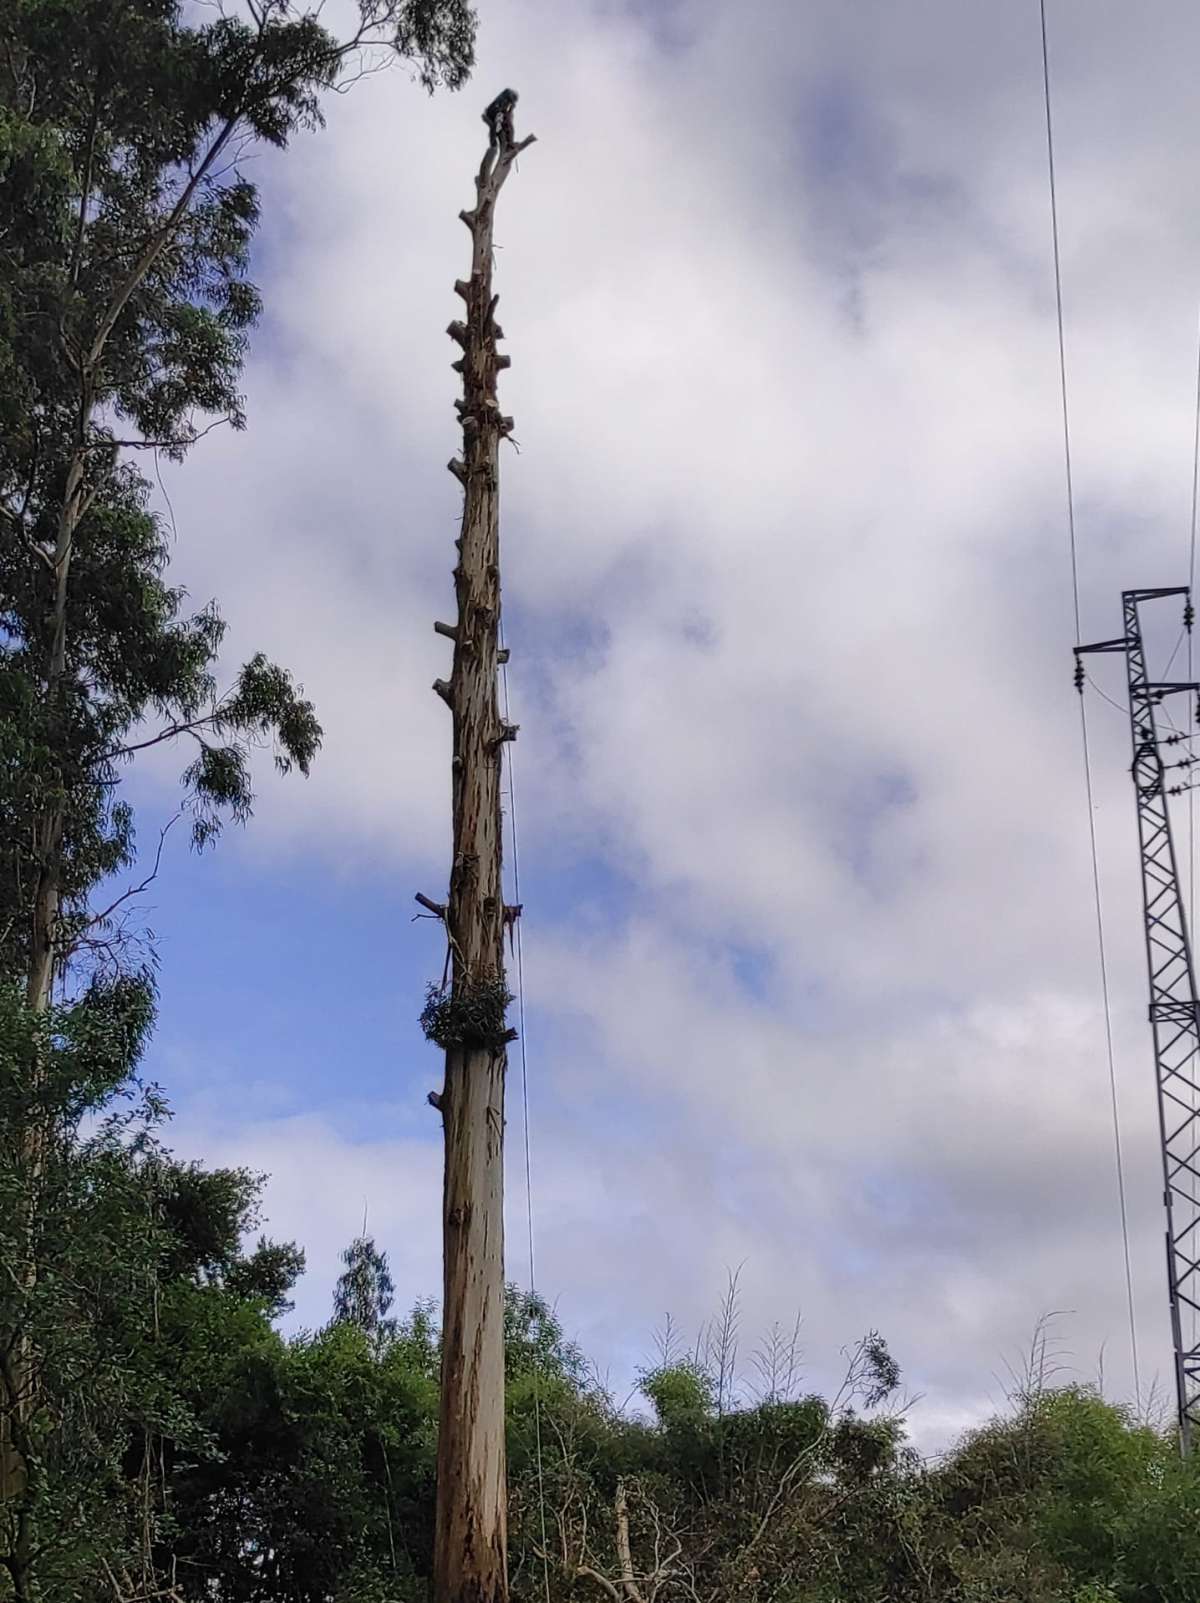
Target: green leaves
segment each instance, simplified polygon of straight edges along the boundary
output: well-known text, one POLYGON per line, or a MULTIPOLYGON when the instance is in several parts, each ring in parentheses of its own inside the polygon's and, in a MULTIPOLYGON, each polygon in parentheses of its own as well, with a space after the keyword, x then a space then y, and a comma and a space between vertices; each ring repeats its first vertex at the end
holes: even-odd
POLYGON ((290 675, 258 653, 243 669, 232 691, 213 702, 211 708, 184 720, 171 736, 190 735, 200 748, 197 756, 184 772, 182 782, 193 816, 193 843, 199 850, 214 842, 227 816, 242 824, 251 816, 253 801, 252 752, 269 744, 278 773, 287 774, 295 766, 306 776, 320 745, 322 732, 313 707, 295 687, 290 675), (213 744, 210 736, 223 738, 223 744, 213 744))
POLYGON ((514 999, 502 977, 484 975, 449 989, 433 983, 427 986, 426 1001, 420 1017, 420 1024, 427 1039, 444 1049, 480 1049, 499 1053, 516 1034, 507 1027, 507 1009, 514 999))
MULTIPOLYGON (((372 49, 412 60, 425 85, 461 83, 472 61, 475 17, 463 0, 389 0, 364 5, 343 38, 321 27, 320 8, 261 0, 234 16, 172 0, 14 0, 0 8, 0 1266, 0 1478, 19 1465, 19 1493, 0 1500, 0 1595, 96 1602, 127 1572, 150 1597, 175 1550, 207 1555, 182 1584, 194 1598, 329 1598, 323 1574, 377 1597, 379 1541, 360 1565, 361 1535, 402 1504, 392 1467, 410 1417, 421 1443, 410 1495, 427 1498, 431 1378, 418 1355, 429 1332, 415 1321, 375 1368, 345 1334, 287 1348, 270 1330, 304 1264, 295 1245, 241 1240, 256 1221, 257 1177, 175 1164, 158 1144, 163 1100, 135 1078, 154 1019, 156 954, 136 918, 136 898, 157 872, 163 837, 141 884, 105 885, 135 866, 135 818, 120 789, 130 761, 159 744, 188 747, 182 794, 197 848, 252 813, 258 752, 269 751, 277 772, 307 774, 322 741, 314 707, 285 670, 255 653, 232 679, 219 662, 225 627, 214 603, 194 611, 168 577, 168 544, 139 452, 181 460, 211 426, 244 426, 240 371, 262 301, 249 275, 259 196, 241 166, 259 141, 279 147, 321 119, 321 96, 372 49), (355 1386, 387 1404, 390 1426, 342 1425, 355 1386), (393 1501, 351 1507, 356 1475, 393 1501), (238 1502, 258 1463, 269 1467, 267 1490, 238 1502), (227 1448, 243 1453, 235 1475, 218 1456, 227 1448), (276 1448, 306 1453, 302 1471, 276 1448)), ((389 1531, 389 1585, 401 1565, 389 1531)))
POLYGON ((274 739, 275 764, 280 774, 287 774, 294 765, 306 776, 319 747, 322 733, 312 705, 297 690, 290 675, 284 670, 272 664, 260 653, 251 659, 242 670, 233 693, 224 704, 219 720, 221 729, 235 730, 260 741, 274 739))
POLYGON ((644 1373, 640 1378, 641 1390, 652 1404, 658 1423, 667 1429, 691 1426, 711 1417, 716 1405, 715 1386, 710 1376, 695 1362, 684 1360, 673 1364, 663 1365, 644 1373))
POLYGON ((13 1343, 25 1343, 37 1356, 37 1389, 14 1439, 22 1465, 22 1496, 0 1501, 0 1567, 11 1559, 25 1519, 36 1518, 40 1591, 46 1599, 98 1599, 109 1589, 105 1567, 168 1571, 178 1512, 168 1486, 180 1488, 180 1508, 196 1477, 222 1480, 221 1431, 251 1378, 270 1374, 286 1349, 269 1327, 304 1265, 298 1248, 261 1239, 249 1254, 241 1243, 255 1223, 261 1178, 242 1170, 207 1170, 173 1160, 158 1139, 166 1110, 156 1092, 139 1090, 133 1077, 153 1019, 153 989, 149 982, 123 978, 47 1015, 34 1013, 12 985, 0 984, 0 1264, 0 1420, 12 1419, 13 1343))
POLYGON ((417 61, 420 81, 431 92, 440 85, 456 90, 465 83, 474 64, 474 48, 477 20, 474 10, 467 0, 452 0, 448 3, 429 0, 359 0, 360 15, 367 27, 382 26, 390 31, 392 47, 400 57, 417 61))
POLYGON ((379 1251, 373 1238, 364 1233, 353 1241, 342 1253, 343 1271, 338 1280, 334 1294, 334 1321, 352 1325, 377 1346, 388 1342, 396 1332, 396 1321, 389 1317, 394 1298, 394 1285, 389 1268, 386 1254, 379 1251))
POLYGON ((123 451, 152 448, 178 461, 213 424, 245 425, 239 382, 247 338, 261 310, 260 294, 247 277, 259 196, 240 165, 258 140, 284 147, 295 130, 319 123, 321 96, 369 50, 383 49, 415 64, 425 86, 461 84, 473 58, 475 17, 465 0, 368 0, 345 37, 327 32, 313 9, 273 0, 243 16, 202 14, 169 0, 21 0, 0 14, 0 524, 0 674, 32 687, 0 761, 13 783, 0 802, 0 962, 28 960, 34 888, 55 924, 60 968, 87 922, 88 897, 105 877, 130 863, 132 828, 111 804, 121 759, 162 741, 189 740, 198 745, 183 775, 197 847, 214 841, 226 819, 245 821, 253 806, 252 751, 269 745, 278 771, 307 773, 321 741, 314 710, 282 669, 255 655, 229 691, 218 693, 221 622, 213 606, 187 618, 181 593, 164 582, 168 554, 145 476, 123 451), (17 779, 16 750, 35 771, 17 779))

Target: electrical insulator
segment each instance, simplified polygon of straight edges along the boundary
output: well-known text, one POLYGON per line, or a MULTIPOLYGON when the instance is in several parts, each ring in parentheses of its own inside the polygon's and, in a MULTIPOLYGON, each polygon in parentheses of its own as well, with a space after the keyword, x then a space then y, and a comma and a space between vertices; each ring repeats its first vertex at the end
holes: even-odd
POLYGON ((1194 620, 1194 608, 1190 596, 1184 607, 1183 618, 1183 624, 1185 629, 1190 633, 1192 629, 1194 620))
POLYGON ((1078 693, 1082 696, 1085 679, 1085 671, 1081 659, 1077 656, 1075 661, 1074 680, 1074 684, 1078 693))

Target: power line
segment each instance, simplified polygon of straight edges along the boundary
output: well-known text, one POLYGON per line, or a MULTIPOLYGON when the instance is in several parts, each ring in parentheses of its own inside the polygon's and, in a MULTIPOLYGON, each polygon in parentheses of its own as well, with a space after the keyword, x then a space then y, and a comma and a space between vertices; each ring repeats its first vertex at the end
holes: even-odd
POLYGON ((1090 754, 1085 701, 1080 696, 1080 728, 1084 762, 1085 794, 1091 857, 1098 955, 1103 1007, 1106 1052, 1112 1117, 1116 1176, 1117 1183, 1130 1340, 1136 1407, 1140 1417, 1141 1411, 1140 1370, 1122 1141, 1113 1039, 1107 958, 1101 894, 1090 754))
MULTIPOLYGON (((1200 334, 1198 334, 1195 422, 1193 444, 1192 485, 1188 574, 1189 593, 1188 600, 1190 606, 1195 588, 1198 493, 1200 489, 1200 334)), ((1195 795, 1189 791, 1188 800, 1188 860, 1189 864, 1188 927, 1191 938, 1195 939, 1196 875, 1195 834, 1195 795)), ((1187 677, 1190 682, 1194 677, 1194 637, 1192 627, 1187 627, 1187 677)), ((1198 1312, 1194 1305, 1191 1311, 1192 1341, 1195 1346, 1198 1326, 1198 1312)), ((1194 1173, 1192 1179, 1192 1198, 1194 1206, 1197 1201, 1197 1185, 1194 1173)))
POLYGON ((1200 338, 1197 340, 1197 373, 1191 509, 1190 530, 1189 575, 1189 586, 1194 588, 1196 553, 1198 494, 1200 487, 1200 338))
MULTIPOLYGON (((1185 636, 1190 633, 1184 626, 1180 631, 1175 644, 1161 676, 1165 680, 1169 675, 1179 651, 1184 642, 1185 636)), ((1189 673, 1191 666, 1189 649, 1189 673)))
POLYGON ((1123 722, 1128 722, 1128 710, 1105 692, 1089 673, 1087 680, 1094 693, 1121 715, 1123 722))
MULTIPOLYGON (((527 1039, 522 931, 523 912, 512 921, 512 941, 516 959, 518 1024, 519 1032, 529 1275, 530 1295, 536 1297, 535 1246, 527 1039)), ((551 1601, 541 1420, 540 1380, 535 1366, 533 1392, 534 1402, 535 1445, 545 1597, 547 1603, 551 1601)), ((514 906, 521 907, 518 825, 516 798, 514 743, 506 741, 509 815, 514 906)), ((505 723, 511 723, 508 667, 506 654, 502 659, 501 675, 505 723)), ((500 646, 504 647, 503 623, 499 631, 500 646)))
POLYGON ((1063 433, 1069 540, 1076 643, 1081 643, 1077 550, 1065 347, 1062 282, 1057 197, 1057 189, 1052 120, 1046 9, 1045 0, 1040 0, 1041 33, 1050 203, 1051 214, 1063 433))
MULTIPOLYGON (((1112 1027, 1090 757, 1085 700, 1080 693, 1080 723, 1100 974, 1113 1128, 1114 1147, 1136 1409, 1141 1414, 1140 1371, 1121 1132, 1112 1027)), ((1071 577, 1076 646, 1082 644, 1074 491, 1071 451, 1060 244, 1046 9, 1046 0, 1039 0, 1050 207, 1051 216, 1063 440, 1071 577)))
MULTIPOLYGON (((532 1197, 532 1148, 529 1115, 528 1064, 525 1018, 523 955, 521 936, 521 916, 513 921, 512 939, 517 969, 517 993, 521 1072, 524 1158, 526 1186, 529 1271, 530 1291, 536 1291, 535 1258, 535 1244, 532 1197)), ((507 742, 507 786, 514 906, 521 906, 518 825, 516 798, 514 742, 507 742)), ((511 724, 511 709, 508 668, 506 660, 501 667, 502 690, 505 722, 511 724)), ((502 651, 504 636, 502 626, 499 637, 502 651)))

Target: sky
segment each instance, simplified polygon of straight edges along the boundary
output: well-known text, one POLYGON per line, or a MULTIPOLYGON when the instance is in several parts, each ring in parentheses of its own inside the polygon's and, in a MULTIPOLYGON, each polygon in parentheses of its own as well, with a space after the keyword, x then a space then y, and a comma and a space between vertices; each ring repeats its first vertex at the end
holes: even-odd
MULTIPOLYGON (((496 281, 512 364, 501 389, 520 446, 503 461, 503 562, 519 832, 532 1190, 527 1193, 519 1060, 510 1072, 508 1270, 526 1282, 531 1199, 538 1286, 601 1369, 626 1386, 668 1314, 686 1334, 703 1326, 739 1266, 744 1366, 767 1328, 801 1314, 807 1383, 836 1387, 844 1346, 877 1327, 903 1367, 916 1442, 932 1452, 999 1404, 1038 1319, 1053 1312, 1063 1371, 1134 1397, 1078 714, 1037 6, 845 0, 482 0, 478 71, 464 92, 429 97, 398 68, 330 100, 327 128, 251 165, 265 211, 253 267, 267 306, 245 373, 247 431, 208 435, 182 470, 164 469, 177 581, 229 617, 228 670, 260 647, 291 668, 318 706, 326 743, 310 780, 264 778, 253 822, 198 860, 174 837, 148 901, 162 956, 162 1019, 148 1068, 171 1098, 179 1153, 266 1172, 265 1227, 308 1251, 292 1328, 324 1322, 340 1251, 368 1217, 405 1302, 439 1290, 440 1126, 424 1100, 441 1071, 415 1020, 444 955, 411 898, 445 889, 449 831, 449 725, 431 682, 445 671, 458 488, 443 466, 456 447, 450 340, 483 107, 503 85, 519 89, 518 132, 538 135, 503 194, 496 281)), ((1195 7, 1049 0, 1081 618, 1086 639, 1117 634, 1121 588, 1187 582, 1200 287, 1195 7)), ((1090 690, 1087 703, 1143 1396, 1170 1375, 1159 1161, 1125 723, 1090 690)), ((181 752, 140 770, 134 781, 146 841, 172 809, 181 752)), ((1152 659, 1165 663, 1179 630, 1173 602, 1151 630, 1152 659)), ((1100 660, 1098 684, 1120 702, 1120 662, 1100 660)))

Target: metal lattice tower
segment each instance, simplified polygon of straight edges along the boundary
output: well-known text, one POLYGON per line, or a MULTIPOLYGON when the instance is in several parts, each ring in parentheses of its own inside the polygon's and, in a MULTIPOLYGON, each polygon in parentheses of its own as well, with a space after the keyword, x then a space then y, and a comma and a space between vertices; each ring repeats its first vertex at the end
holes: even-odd
MULTIPOLYGON (((1147 672, 1139 612, 1141 603, 1171 596, 1186 596, 1185 624, 1190 629, 1193 613, 1187 588, 1127 590, 1122 596, 1125 636, 1076 649, 1076 685, 1083 690, 1083 653, 1122 652, 1126 659, 1142 881, 1145 936, 1163 1168, 1168 1284, 1181 1450, 1186 1455, 1200 1435, 1200 1344, 1197 1339, 1197 1317, 1200 1311, 1200 1007, 1167 798, 1190 786, 1190 778, 1170 786, 1155 722, 1155 707, 1171 694, 1200 692, 1197 682, 1151 682, 1147 672)), ((1190 758, 1171 765, 1187 776, 1191 771, 1190 758)), ((1178 744, 1182 736, 1166 736, 1166 744, 1178 744)))

